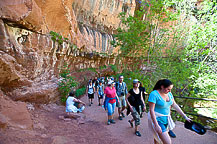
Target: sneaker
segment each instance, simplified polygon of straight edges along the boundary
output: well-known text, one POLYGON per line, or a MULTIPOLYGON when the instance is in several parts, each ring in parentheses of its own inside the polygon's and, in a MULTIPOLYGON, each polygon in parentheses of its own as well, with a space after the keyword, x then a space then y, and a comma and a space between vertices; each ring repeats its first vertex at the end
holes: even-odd
POLYGON ((110 125, 111 124, 110 120, 108 120, 107 125, 110 125))
POLYGON ((129 119, 128 121, 130 124, 133 129, 133 124, 129 119))
POLYGON ((176 136, 171 129, 170 131, 169 129, 168 135, 169 133, 170 137, 175 138, 176 138, 176 136))
POLYGON ((121 112, 122 117, 124 118, 125 116, 123 112, 121 112))
POLYGON ((88 105, 91 106, 91 104, 88 105))
POLYGON ((110 123, 115 124, 115 122, 112 118, 110 121, 110 123))
POLYGON ((142 137, 141 136, 141 135, 139 131, 137 131, 135 132, 136 136, 142 137))
POLYGON ((119 120, 123 120, 122 116, 119 116, 118 118, 119 120))
POLYGON ((93 102, 90 103, 93 104, 93 102))
POLYGON ((101 106, 101 104, 98 104, 98 106, 101 106))

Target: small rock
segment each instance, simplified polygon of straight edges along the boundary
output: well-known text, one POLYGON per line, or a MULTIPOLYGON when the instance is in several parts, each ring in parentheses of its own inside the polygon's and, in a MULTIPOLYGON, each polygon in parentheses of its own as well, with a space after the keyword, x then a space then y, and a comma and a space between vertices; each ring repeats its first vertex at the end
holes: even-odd
POLYGON ((45 129, 45 126, 40 123, 36 123, 38 124, 34 124, 33 127, 36 129, 45 129))
POLYGON ((69 118, 64 118, 64 121, 71 121, 71 119, 69 118))
POLYGON ((67 137, 61 136, 55 136, 53 137, 52 138, 52 143, 50 144, 63 144, 74 143, 73 140, 67 137))
POLYGON ((47 138, 48 136, 46 134, 42 134, 41 137, 43 138, 47 138))
POLYGON ((31 111, 31 110, 35 110, 34 106, 30 103, 29 103, 26 105, 27 109, 31 111))
POLYGON ((63 120, 64 118, 64 116, 59 116, 58 118, 63 120))
POLYGON ((7 118, 6 120, 5 116, 0 113, 0 128, 4 128, 3 129, 7 127, 7 118))

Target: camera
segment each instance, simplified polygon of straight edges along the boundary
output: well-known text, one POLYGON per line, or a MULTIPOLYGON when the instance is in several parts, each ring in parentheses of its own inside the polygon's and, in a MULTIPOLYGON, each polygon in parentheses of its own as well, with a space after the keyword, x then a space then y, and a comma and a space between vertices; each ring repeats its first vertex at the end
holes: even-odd
POLYGON ((121 95, 122 96, 126 95, 125 94, 122 90, 121 95))

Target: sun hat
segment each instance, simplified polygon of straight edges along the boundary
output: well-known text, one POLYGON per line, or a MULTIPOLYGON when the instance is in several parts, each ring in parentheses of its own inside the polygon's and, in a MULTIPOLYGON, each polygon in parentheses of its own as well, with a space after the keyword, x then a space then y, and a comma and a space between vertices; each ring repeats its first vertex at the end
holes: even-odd
POLYGON ((201 135, 205 134, 206 132, 206 128, 205 130, 204 126, 199 123, 192 121, 191 122, 185 121, 184 127, 187 129, 188 129, 197 133, 201 135))
POLYGON ((138 83, 140 81, 138 79, 134 79, 133 82, 134 83, 138 83))

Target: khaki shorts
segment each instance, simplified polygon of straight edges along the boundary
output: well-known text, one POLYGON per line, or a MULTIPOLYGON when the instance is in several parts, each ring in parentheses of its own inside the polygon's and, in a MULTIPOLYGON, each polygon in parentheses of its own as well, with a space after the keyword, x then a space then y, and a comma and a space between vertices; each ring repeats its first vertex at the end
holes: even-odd
POLYGON ((119 108, 126 107, 127 106, 125 98, 125 96, 118 97, 119 99, 119 104, 118 102, 116 106, 119 108))

